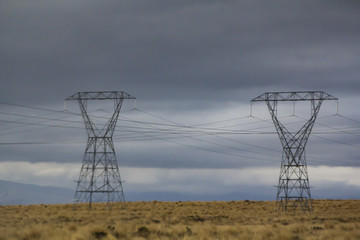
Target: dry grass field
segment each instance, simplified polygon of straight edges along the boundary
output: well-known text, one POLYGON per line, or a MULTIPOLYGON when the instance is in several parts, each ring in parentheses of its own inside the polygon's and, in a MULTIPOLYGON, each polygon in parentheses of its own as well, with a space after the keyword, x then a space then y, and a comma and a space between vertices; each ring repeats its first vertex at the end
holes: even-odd
POLYGON ((88 211, 85 205, 80 205, 74 212, 71 205, 40 205, 18 206, 0 206, 0 240, 17 239, 25 240, 46 239, 56 240, 61 239, 67 240, 126 239, 253 239, 299 240, 304 239, 360 239, 360 200, 314 200, 313 205, 315 210, 310 214, 293 214, 275 213, 274 208, 274 202, 248 201, 208 202, 129 202, 124 205, 114 204, 111 211, 103 204, 95 204, 92 210, 88 211))

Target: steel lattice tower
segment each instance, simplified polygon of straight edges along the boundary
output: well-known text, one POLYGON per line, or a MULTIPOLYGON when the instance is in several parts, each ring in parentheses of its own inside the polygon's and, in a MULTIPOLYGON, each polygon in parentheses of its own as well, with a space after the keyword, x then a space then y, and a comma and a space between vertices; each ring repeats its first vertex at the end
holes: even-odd
POLYGON ((338 99, 322 91, 310 91, 308 92, 267 92, 251 100, 252 104, 254 102, 263 101, 266 103, 278 134, 283 148, 280 173, 277 189, 276 205, 277 211, 284 211, 300 209, 304 211, 312 211, 310 187, 305 152, 305 147, 314 124, 321 105, 324 100, 336 100, 338 99), (277 117, 277 105, 279 101, 288 101, 292 102, 301 101, 310 101, 311 105, 311 117, 297 132, 293 133, 288 130, 279 120, 277 117))
POLYGON ((108 206, 112 202, 124 202, 125 200, 119 170, 112 138, 123 101, 125 99, 136 99, 127 93, 119 91, 107 91, 103 92, 77 92, 65 100, 77 100, 79 104, 84 121, 88 137, 81 169, 77 185, 74 199, 74 203, 84 202, 89 203, 89 210, 93 202, 107 202, 108 206), (114 111, 101 130, 96 126, 90 117, 87 112, 87 100, 114 100, 114 111))

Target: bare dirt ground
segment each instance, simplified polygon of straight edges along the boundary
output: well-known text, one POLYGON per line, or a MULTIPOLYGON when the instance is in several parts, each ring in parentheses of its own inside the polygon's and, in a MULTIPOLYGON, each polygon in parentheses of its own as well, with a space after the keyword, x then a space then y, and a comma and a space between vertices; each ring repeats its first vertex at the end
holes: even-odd
POLYGON ((0 240, 17 239, 25 240, 46 239, 82 240, 103 239, 184 239, 265 239, 290 240, 313 239, 360 239, 360 200, 313 200, 314 211, 310 214, 298 213, 294 214, 276 213, 274 202, 260 201, 198 202, 128 202, 124 204, 114 203, 110 212, 105 204, 94 204, 91 211, 87 210, 87 205, 78 205, 77 209, 73 211, 73 205, 54 205, 0 206, 0 240))

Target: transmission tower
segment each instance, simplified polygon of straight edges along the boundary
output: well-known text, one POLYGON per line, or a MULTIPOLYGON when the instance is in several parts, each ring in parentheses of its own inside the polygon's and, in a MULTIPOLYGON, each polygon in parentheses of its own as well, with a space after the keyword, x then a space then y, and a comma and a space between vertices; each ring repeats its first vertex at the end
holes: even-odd
POLYGON ((311 197, 307 166, 305 152, 305 147, 314 124, 321 105, 324 100, 338 100, 337 98, 321 91, 309 91, 307 92, 267 92, 251 100, 252 103, 262 101, 266 103, 278 134, 283 148, 280 173, 277 189, 276 205, 277 211, 284 211, 300 209, 304 211, 312 211, 311 201, 311 197), (311 117, 297 132, 293 133, 288 130, 279 120, 277 117, 277 106, 279 101, 285 102, 310 101, 311 105, 311 117))
POLYGON ((77 100, 79 104, 87 132, 88 138, 81 169, 77 185, 74 200, 74 204, 84 202, 89 203, 89 209, 91 209, 92 202, 106 202, 110 208, 110 202, 124 202, 125 200, 119 170, 112 138, 123 101, 125 99, 136 99, 127 93, 119 91, 106 91, 102 92, 78 92, 64 100, 77 100), (114 101, 114 110, 111 116, 104 125, 100 128, 96 125, 88 114, 87 109, 87 104, 88 100, 97 100, 101 101, 106 100, 114 101))

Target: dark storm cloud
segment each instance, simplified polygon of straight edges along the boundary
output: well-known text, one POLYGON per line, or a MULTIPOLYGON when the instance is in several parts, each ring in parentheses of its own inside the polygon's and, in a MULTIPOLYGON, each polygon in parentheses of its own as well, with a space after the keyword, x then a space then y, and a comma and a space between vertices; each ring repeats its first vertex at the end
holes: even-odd
POLYGON ((354 1, 305 1, 299 2, 271 1, 229 1, 225 2, 209 1, 200 2, 186 1, 169 2, 115 1, 100 2, 96 1, 40 1, 4 1, 0 9, 1 77, 5 83, 1 90, 1 97, 13 101, 59 101, 77 90, 91 90, 116 89, 128 91, 140 99, 148 100, 153 99, 166 100, 190 99, 239 100, 239 90, 244 92, 242 100, 248 101, 250 97, 265 90, 321 89, 330 91, 353 92, 360 89, 359 74, 360 26, 359 4, 354 1))

